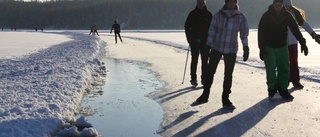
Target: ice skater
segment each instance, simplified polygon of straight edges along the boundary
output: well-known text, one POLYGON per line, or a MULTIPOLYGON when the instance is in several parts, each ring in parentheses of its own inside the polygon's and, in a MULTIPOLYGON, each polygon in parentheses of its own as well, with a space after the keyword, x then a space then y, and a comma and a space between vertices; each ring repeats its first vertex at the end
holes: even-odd
POLYGON ((115 42, 117 45, 117 34, 119 37, 121 42, 123 42, 121 37, 120 34, 121 29, 120 31, 120 26, 117 21, 118 20, 115 20, 110 32, 111 35, 112 31, 113 30, 114 30, 115 38, 115 42))
POLYGON ((289 63, 289 53, 287 44, 288 26, 296 39, 298 39, 301 46, 301 52, 305 52, 304 53, 306 57, 308 54, 308 49, 306 45, 306 41, 301 33, 297 24, 292 15, 284 8, 283 4, 283 0, 274 0, 267 10, 262 16, 259 23, 258 28, 258 43, 260 51, 259 55, 260 59, 264 61, 266 73, 268 96, 271 100, 278 91, 283 99, 292 100, 295 98, 288 92, 288 84, 290 72, 289 63))
POLYGON ((201 96, 197 98, 195 102, 191 106, 202 104, 208 102, 210 91, 213 82, 213 78, 219 63, 223 55, 223 58, 225 67, 224 76, 222 98, 222 107, 227 108, 234 109, 235 107, 229 99, 229 95, 231 92, 233 73, 238 51, 238 39, 239 33, 244 53, 243 56, 243 61, 247 61, 249 54, 248 39, 249 31, 249 27, 247 19, 245 15, 239 11, 238 0, 225 0, 225 3, 222 9, 213 16, 210 27, 208 33, 208 37, 206 45, 211 47, 209 59, 208 74, 206 77, 203 89, 203 92, 201 96))
MULTIPOLYGON (((293 34, 289 28, 288 30, 288 38, 287 38, 289 53, 289 57, 290 73, 289 82, 292 82, 292 84, 295 88, 299 89, 303 89, 304 87, 300 82, 300 76, 298 62, 298 42, 294 35, 293 34)), ((315 32, 306 20, 306 18, 303 10, 298 8, 298 7, 292 5, 292 0, 284 0, 284 5, 287 9, 293 16, 298 25, 305 29, 312 37, 317 42, 320 44, 320 39, 319 35, 315 33, 315 32)))
POLYGON ((206 45, 206 43, 208 35, 208 31, 212 17, 212 15, 207 9, 206 4, 206 0, 197 0, 197 4, 194 10, 191 11, 188 16, 185 23, 185 32, 187 40, 191 49, 191 64, 190 69, 191 81, 190 79, 191 84, 195 87, 198 85, 197 76, 196 71, 197 73, 197 67, 199 55, 200 54, 202 66, 201 64, 201 84, 203 85, 205 77, 207 74, 208 60, 208 56, 210 48, 206 45))

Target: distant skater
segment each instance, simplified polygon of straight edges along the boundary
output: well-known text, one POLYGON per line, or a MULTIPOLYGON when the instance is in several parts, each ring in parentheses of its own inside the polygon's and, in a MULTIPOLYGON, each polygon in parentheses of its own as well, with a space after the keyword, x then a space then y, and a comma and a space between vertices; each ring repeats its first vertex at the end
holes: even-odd
POLYGON ((113 29, 114 29, 115 39, 115 43, 117 43, 117 34, 119 36, 121 43, 122 41, 120 34, 120 26, 117 21, 118 20, 115 20, 110 32, 111 35, 113 29))
POLYGON ((97 29, 95 25, 94 24, 91 28, 89 35, 93 34, 92 35, 98 34, 96 35, 100 36, 99 35, 97 31, 97 29))

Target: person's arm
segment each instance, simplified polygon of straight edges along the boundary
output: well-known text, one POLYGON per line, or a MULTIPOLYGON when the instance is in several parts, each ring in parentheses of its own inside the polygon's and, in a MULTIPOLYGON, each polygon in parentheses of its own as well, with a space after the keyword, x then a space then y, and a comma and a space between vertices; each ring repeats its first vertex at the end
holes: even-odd
POLYGON ((299 27, 295 21, 292 15, 288 12, 287 14, 288 18, 288 23, 289 27, 293 34, 299 42, 301 46, 301 53, 305 52, 304 53, 306 57, 308 54, 308 49, 306 43, 306 41, 299 29, 299 27))
POLYGON ((208 31, 208 36, 207 40, 206 45, 210 47, 214 44, 213 43, 217 30, 217 17, 219 13, 216 14, 212 17, 210 25, 208 31))
POLYGON ((185 26, 184 24, 186 38, 188 43, 191 44, 193 40, 192 39, 192 33, 191 35, 192 31, 192 27, 191 26, 192 22, 191 11, 187 17, 186 21, 185 22, 185 26))
POLYGON ((265 51, 266 41, 267 25, 268 27, 267 23, 268 19, 267 21, 267 15, 268 14, 264 13, 261 18, 259 22, 258 29, 258 42, 259 52, 259 56, 261 60, 264 60, 265 55, 267 55, 267 52, 265 51))
POLYGON ((246 17, 245 16, 244 14, 243 16, 243 20, 240 25, 240 37, 243 47, 243 52, 244 50, 243 57, 243 61, 247 61, 247 60, 249 56, 249 50, 248 41, 249 29, 249 25, 246 17))
POLYGON ((111 34, 114 27, 114 26, 113 24, 110 32, 110 34, 111 34))

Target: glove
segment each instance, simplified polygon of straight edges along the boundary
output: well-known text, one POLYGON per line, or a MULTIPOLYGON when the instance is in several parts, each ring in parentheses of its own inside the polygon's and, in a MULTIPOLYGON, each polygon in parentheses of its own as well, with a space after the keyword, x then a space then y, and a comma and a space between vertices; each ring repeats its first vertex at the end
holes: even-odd
POLYGON ((244 50, 243 57, 243 61, 247 61, 249 56, 249 48, 246 44, 246 46, 243 46, 243 52, 244 50))
POLYGON ((265 57, 269 54, 265 51, 265 48, 263 47, 261 48, 260 49, 259 56, 262 61, 264 61, 265 57))
POLYGON ((315 33, 313 33, 312 36, 313 40, 314 38, 315 40, 319 45, 320 43, 320 35, 319 35, 315 33))
POLYGON ((307 48, 305 39, 304 39, 300 41, 299 42, 301 46, 301 53, 304 53, 305 56, 309 55, 308 54, 308 48, 307 48))
POLYGON ((301 45, 301 53, 304 53, 305 56, 309 55, 308 54, 308 47, 304 44, 305 45, 301 45))

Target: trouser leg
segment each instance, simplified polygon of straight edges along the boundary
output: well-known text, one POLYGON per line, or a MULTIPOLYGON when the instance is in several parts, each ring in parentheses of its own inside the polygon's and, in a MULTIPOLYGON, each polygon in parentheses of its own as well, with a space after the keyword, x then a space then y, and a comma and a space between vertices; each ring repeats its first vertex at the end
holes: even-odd
POLYGON ((289 61, 289 55, 287 46, 282 48, 278 48, 276 53, 277 59, 277 65, 278 77, 277 82, 280 87, 280 91, 287 90, 288 86, 288 82, 290 74, 289 61))
POLYGON ((300 81, 300 77, 298 65, 298 53, 297 44, 292 45, 288 46, 289 50, 289 55, 290 69, 290 73, 289 82, 298 82, 300 81))
POLYGON ((210 47, 203 45, 205 46, 200 49, 201 61, 202 65, 201 66, 202 71, 201 74, 201 83, 204 84, 205 76, 209 74, 207 74, 208 72, 208 67, 209 61, 208 63, 209 57, 209 55, 210 47))
POLYGON ((200 98, 208 99, 209 98, 210 90, 211 86, 213 82, 214 75, 216 71, 217 67, 222 55, 223 54, 219 52, 214 50, 211 50, 210 55, 208 69, 208 73, 205 77, 205 82, 204 80, 205 84, 204 82, 203 92, 200 98))
POLYGON ((200 53, 199 50, 199 45, 192 44, 194 45, 190 45, 191 51, 191 62, 190 69, 191 81, 197 81, 197 76, 196 71, 197 73, 198 58, 200 53))
POLYGON ((236 54, 234 53, 230 54, 228 54, 224 55, 225 69, 224 77, 223 88, 223 92, 231 93, 232 82, 233 72, 235 64, 236 58, 236 54))
POLYGON ((266 55, 264 60, 266 72, 266 76, 267 82, 266 82, 268 87, 268 91, 276 90, 274 89, 277 87, 275 87, 277 83, 277 76, 276 69, 277 65, 276 58, 275 49, 270 47, 266 47, 266 51, 268 55, 266 55))
POLYGON ((120 33, 117 33, 121 42, 122 42, 122 37, 121 39, 120 33))
POLYGON ((114 33, 115 37, 115 43, 117 43, 117 33, 114 33))

